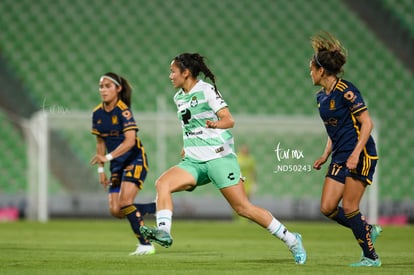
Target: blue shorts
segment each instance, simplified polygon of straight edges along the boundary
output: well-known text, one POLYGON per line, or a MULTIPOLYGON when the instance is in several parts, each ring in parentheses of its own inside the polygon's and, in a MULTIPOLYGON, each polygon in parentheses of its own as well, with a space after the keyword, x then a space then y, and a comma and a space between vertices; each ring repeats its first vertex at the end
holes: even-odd
POLYGON ((356 168, 351 170, 346 168, 346 162, 341 163, 337 163, 333 161, 330 164, 326 176, 344 184, 346 177, 351 177, 359 180, 364 183, 369 185, 372 184, 373 178, 374 173, 378 158, 377 156, 369 156, 362 153, 356 168))
MULTIPOLYGON (((236 156, 232 154, 219 158, 204 162, 194 162, 188 158, 184 158, 177 166, 185 170, 191 174, 196 181, 196 187, 212 182, 215 186, 219 189, 238 184, 241 174, 239 165, 236 156)), ((187 191, 195 190, 193 189, 187 191)))
POLYGON ((137 161, 125 167, 123 170, 111 172, 111 176, 110 185, 108 191, 110 193, 119 193, 120 191, 122 182, 126 181, 134 183, 139 189, 142 189, 145 180, 147 175, 148 169, 143 165, 142 161, 137 161))

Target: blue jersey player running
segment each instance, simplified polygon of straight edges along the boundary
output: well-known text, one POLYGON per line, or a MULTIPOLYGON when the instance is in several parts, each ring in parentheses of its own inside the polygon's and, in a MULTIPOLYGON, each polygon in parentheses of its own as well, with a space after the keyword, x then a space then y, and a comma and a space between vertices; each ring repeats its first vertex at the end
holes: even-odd
POLYGON ((312 37, 312 46, 315 51, 310 63, 310 74, 314 85, 322 86, 322 90, 317 93, 316 97, 320 116, 325 126, 328 136, 328 140, 324 152, 321 157, 314 162, 314 168, 319 170, 331 155, 331 161, 325 178, 321 201, 321 212, 326 216, 344 226, 350 228, 363 251, 363 255, 359 262, 350 265, 353 266, 381 266, 381 262, 374 248, 374 242, 382 230, 378 225, 369 225, 359 210, 360 202, 367 185, 372 183, 373 176, 378 158, 375 143, 371 135, 373 124, 364 101, 359 90, 350 82, 338 77, 343 70, 343 66, 346 61, 346 51, 335 37, 326 32, 321 32, 312 37), (338 205, 342 199, 342 207, 338 205))
POLYGON ((233 127, 234 121, 228 107, 216 87, 214 75, 206 65, 203 58, 200 54, 183 53, 172 60, 170 67, 170 79, 174 87, 178 89, 174 97, 174 101, 177 107, 177 114, 182 126, 183 142, 184 147, 182 152, 183 160, 177 165, 171 168, 161 175, 156 182, 157 200, 157 212, 156 216, 157 228, 142 226, 141 231, 146 238, 168 248, 172 243, 171 231, 173 208, 172 192, 191 191, 200 186, 211 182, 221 193, 238 215, 245 217, 257 223, 285 243, 291 252, 297 264, 304 264, 306 260, 306 254, 300 234, 290 232, 268 211, 251 203, 246 194, 241 177, 240 168, 235 154, 233 137, 229 129, 233 127), (200 72, 210 79, 213 85, 197 78, 200 72))
POLYGON ((127 80, 117 74, 110 72, 102 76, 99 83, 99 92, 103 101, 93 110, 92 121, 92 134, 96 135, 97 144, 96 149, 96 155, 91 159, 91 164, 97 164, 100 182, 109 191, 108 196, 108 201, 110 213, 114 216, 120 218, 126 217, 129 221, 134 232, 138 240, 137 250, 129 255, 149 255, 155 253, 155 249, 152 244, 142 236, 139 229, 143 224, 143 220, 142 216, 148 213, 155 213, 155 203, 143 204, 134 204, 134 200, 140 190, 143 186, 147 173, 148 168, 147 157, 143 146, 137 134, 138 129, 133 115, 130 109, 131 103, 131 87, 127 80), (107 178, 104 169, 104 164, 110 161, 110 167, 111 177, 109 181, 107 178))

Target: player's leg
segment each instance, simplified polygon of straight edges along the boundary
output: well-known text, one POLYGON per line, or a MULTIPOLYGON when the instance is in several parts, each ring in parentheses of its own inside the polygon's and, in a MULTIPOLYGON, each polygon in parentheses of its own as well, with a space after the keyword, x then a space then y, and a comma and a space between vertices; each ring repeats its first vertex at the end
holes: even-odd
POLYGON ((132 229, 136 236, 138 240, 138 245, 136 251, 129 255, 146 255, 155 253, 155 249, 146 238, 142 235, 140 231, 140 227, 144 224, 143 218, 141 214, 137 208, 134 203, 135 199, 145 180, 147 174, 147 170, 144 165, 138 161, 132 163, 123 171, 121 187, 119 195, 119 202, 120 210, 123 214, 128 220, 130 224, 132 229))
POLYGON ((124 218, 124 214, 120 211, 119 200, 119 190, 116 192, 110 190, 110 191, 108 194, 108 203, 109 211, 111 215, 117 218, 124 218))
POLYGON ((338 206, 341 199, 342 199, 344 188, 344 184, 330 177, 326 177, 324 183, 321 199, 320 211, 327 217, 346 227, 350 227, 347 219, 346 219, 344 211, 342 207, 338 206))
POLYGON ((296 263, 303 264, 306 262, 306 252, 302 244, 302 239, 299 233, 292 233, 266 209, 256 206, 249 201, 242 182, 241 180, 235 185, 225 187, 220 189, 221 192, 226 199, 237 214, 247 218, 265 228, 273 235, 280 239, 288 246, 294 257, 296 263))
POLYGON ((135 197, 138 195, 139 189, 136 183, 128 181, 123 181, 121 187, 121 191, 119 196, 119 200, 120 210, 124 216, 128 219, 132 229, 138 240, 138 245, 136 251, 135 251, 129 255, 145 255, 154 254, 155 250, 148 240, 145 239, 142 235, 140 231, 140 227, 143 226, 144 222, 141 214, 138 210, 134 204, 135 197))
MULTIPOLYGON (((351 229, 358 243, 363 251, 364 257, 361 261, 365 266, 365 262, 377 266, 381 265, 379 259, 378 255, 377 255, 372 241, 370 232, 371 228, 360 211, 359 206, 364 193, 366 188, 365 184, 359 180, 351 177, 347 177, 344 190, 344 194, 342 204, 351 229)), ((356 263, 358 264, 353 264, 353 266, 358 265, 362 263, 356 263)))
POLYGON ((347 173, 346 164, 332 162, 329 166, 325 179, 322 194, 320 211, 327 217, 333 220, 346 227, 350 228, 348 221, 345 216, 343 208, 339 204, 340 200, 342 199, 345 181, 347 173))
MULTIPOLYGON (((111 215, 117 218, 125 218, 124 214, 120 211, 119 200, 119 190, 116 192, 109 192, 108 195, 108 203, 109 211, 111 215)), ((134 203, 135 206, 142 216, 144 216, 147 214, 155 214, 156 210, 156 204, 155 202, 152 202, 148 203, 134 203)))
POLYGON ((108 205, 109 211, 111 215, 117 218, 124 218, 124 214, 120 211, 119 199, 119 195, 121 188, 121 183, 122 173, 117 172, 113 172, 111 175, 110 183, 108 189, 108 195, 107 197, 108 201, 108 205))
POLYGON ((196 186, 196 182, 194 176, 189 172, 177 166, 174 166, 162 174, 157 180, 155 185, 157 194, 157 201, 156 203, 157 207, 156 220, 157 228, 151 228, 144 225, 141 229, 142 234, 151 241, 155 241, 162 246, 167 247, 171 246, 172 242, 171 232, 172 222, 173 206, 172 193, 191 189, 196 186))

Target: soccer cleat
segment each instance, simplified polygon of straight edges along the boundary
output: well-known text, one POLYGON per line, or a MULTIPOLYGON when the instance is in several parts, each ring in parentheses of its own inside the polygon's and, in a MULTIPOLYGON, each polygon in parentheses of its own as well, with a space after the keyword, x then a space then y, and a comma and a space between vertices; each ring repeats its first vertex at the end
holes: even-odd
POLYGON ((374 245, 376 241, 376 240, 380 234, 381 234, 382 230, 381 226, 375 224, 371 226, 370 234, 371 236, 371 240, 374 245))
POLYGON ((302 239, 301 235, 298 233, 292 233, 295 235, 296 239, 296 243, 289 248, 293 256, 296 263, 297 264, 305 264, 307 256, 306 252, 303 246, 302 239))
POLYGON ((155 242, 162 246, 167 248, 171 246, 173 241, 169 233, 165 231, 155 228, 151 228, 144 225, 140 227, 140 231, 144 238, 152 242, 154 241, 155 242))
POLYGON ((379 258, 375 260, 365 257, 363 257, 360 262, 354 263, 349 265, 352 267, 379 267, 381 266, 381 262, 379 258))
MULTIPOLYGON (((380 225, 372 224, 370 230, 371 239, 373 246, 375 243, 377 238, 378 238, 382 231, 382 229, 380 225)), ((364 253, 362 251, 361 257, 361 261, 362 261, 364 257, 364 253)))
POLYGON ((137 244, 137 249, 133 252, 128 255, 132 256, 136 256, 149 255, 155 254, 155 249, 153 245, 152 244, 148 245, 137 244))

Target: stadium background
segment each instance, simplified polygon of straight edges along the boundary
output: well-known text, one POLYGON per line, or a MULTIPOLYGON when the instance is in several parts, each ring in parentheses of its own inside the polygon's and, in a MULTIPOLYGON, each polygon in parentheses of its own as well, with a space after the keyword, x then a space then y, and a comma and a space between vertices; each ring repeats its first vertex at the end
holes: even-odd
MULTIPOLYGON (((155 0, 151 1, 54 0, 2 0, 0 4, 0 120, 0 150, 2 154, 0 161, 0 207, 15 205, 24 213, 27 184, 28 155, 22 122, 38 111, 64 114, 71 120, 70 114, 79 111, 89 112, 99 101, 97 87, 99 76, 108 71, 114 71, 126 77, 134 85, 133 112, 154 113, 157 109, 159 100, 166 98, 166 112, 175 116, 171 98, 174 92, 168 79, 170 59, 182 52, 199 52, 207 57, 207 62, 217 77, 218 86, 235 115, 245 116, 312 117, 317 116, 314 93, 317 89, 311 83, 308 66, 312 51, 309 41, 310 36, 321 29, 332 32, 341 40, 349 52, 344 78, 351 80, 360 88, 377 123, 380 159, 380 214, 384 216, 405 215, 414 220, 413 158, 412 153, 414 132, 412 125, 414 96, 410 84, 413 78, 414 4, 409 0, 372 0, 366 1, 344 0, 281 1, 261 0, 220 1, 216 0, 192 1, 155 0)), ((87 164, 94 151, 94 139, 88 131, 69 131, 54 129, 51 133, 53 142, 50 154, 50 199, 69 192, 77 195, 96 190, 96 170, 87 164)), ((268 167, 274 156, 275 139, 252 140, 245 136, 236 136, 236 143, 248 142, 259 164, 259 187, 257 198, 268 197, 275 201, 299 202, 308 197, 317 202, 321 183, 321 175, 285 175, 278 178, 268 167), (254 150, 256 144, 268 144, 265 150, 254 150)), ((167 164, 177 163, 178 140, 170 139, 167 164)), ((141 131, 150 159, 156 154, 157 146, 151 138, 145 139, 145 129, 141 131)), ((321 153, 327 138, 322 135, 320 139, 313 140, 305 146, 321 153)), ((153 172, 149 177, 146 190, 152 189, 152 183, 157 175, 153 172)), ((196 199, 210 189, 192 194, 196 199)), ((157 171, 157 163, 150 163, 152 171, 157 171)), ((286 217, 296 218, 295 213, 286 217)))

